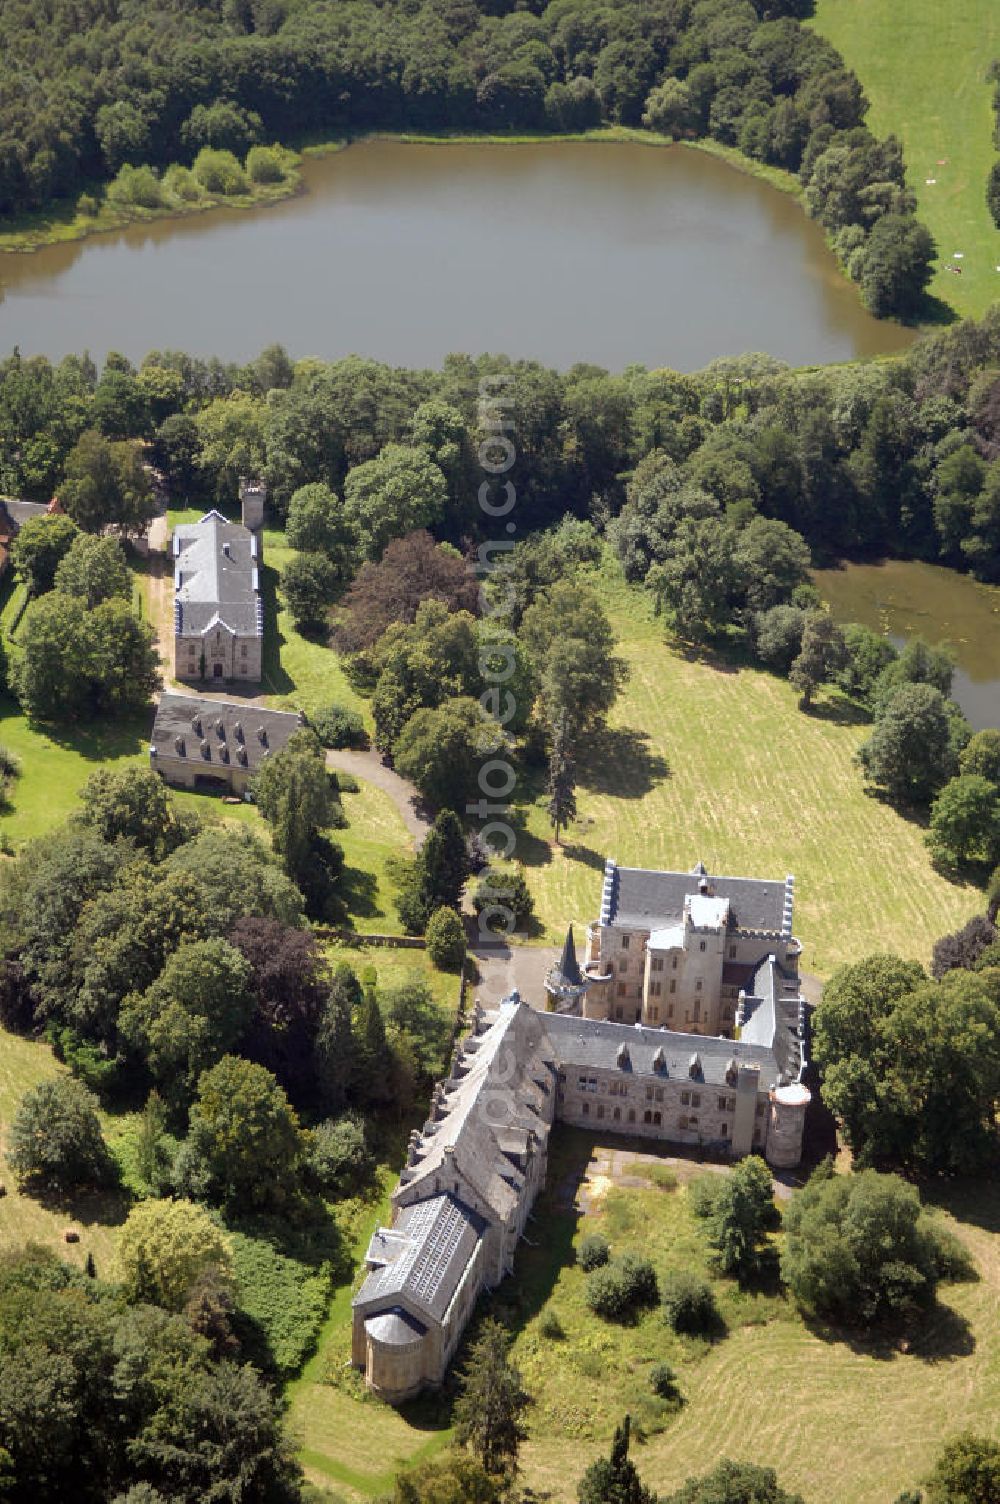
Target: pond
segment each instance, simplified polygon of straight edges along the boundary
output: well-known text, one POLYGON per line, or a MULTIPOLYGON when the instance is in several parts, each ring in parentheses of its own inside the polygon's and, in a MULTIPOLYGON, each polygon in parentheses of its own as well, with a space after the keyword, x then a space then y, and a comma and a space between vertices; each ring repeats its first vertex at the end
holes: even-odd
POLYGON ((404 366, 435 366, 450 351, 501 351, 564 368, 584 359, 618 371, 631 362, 693 371, 720 356, 763 350, 797 364, 829 362, 897 350, 911 342, 911 332, 868 316, 815 225, 792 197, 704 152, 636 143, 412 144, 377 139, 304 164, 304 192, 277 205, 159 221, 28 254, 0 256, 0 349, 57 356, 87 348, 97 359, 114 348, 136 360, 155 347, 245 361, 276 340, 294 355, 333 358, 354 352, 404 366))
POLYGON ((838 621, 856 621, 887 634, 898 647, 916 635, 931 643, 945 642, 955 651, 957 666, 952 693, 975 729, 1000 726, 1000 588, 988 586, 955 571, 920 562, 888 561, 880 564, 850 564, 840 569, 815 571, 813 579, 838 621))

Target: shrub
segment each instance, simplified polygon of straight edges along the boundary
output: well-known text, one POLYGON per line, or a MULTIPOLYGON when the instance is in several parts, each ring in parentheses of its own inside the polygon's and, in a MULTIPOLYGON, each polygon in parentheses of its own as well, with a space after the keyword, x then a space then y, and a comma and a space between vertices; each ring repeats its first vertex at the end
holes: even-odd
POLYGON ((198 153, 192 168, 195 179, 210 193, 226 196, 238 195, 247 192, 247 180, 241 165, 231 152, 205 147, 198 153))
POLYGON ((557 1314, 550 1309, 546 1309, 541 1318, 539 1325, 540 1334, 546 1339, 552 1341, 565 1340, 565 1331, 557 1314))
POLYGON ((586 1296, 588 1305, 597 1314, 609 1320, 624 1321, 631 1317, 641 1308, 655 1303, 658 1293, 657 1277, 651 1262, 626 1253, 619 1259, 593 1271, 588 1275, 586 1296))
POLYGON ((466 939, 465 930, 459 915, 451 907, 440 907, 432 914, 427 926, 426 936, 427 952, 433 964, 440 970, 459 972, 466 955, 466 939))
POLYGON ((308 716, 308 722, 324 747, 335 749, 368 747, 368 738, 361 715, 336 703, 330 703, 321 707, 308 716))
POLYGON ((509 933, 513 930, 521 931, 526 930, 534 914, 534 903, 523 870, 518 866, 508 868, 489 866, 479 877, 472 898, 473 907, 482 924, 492 932, 509 933), (512 923, 506 923, 508 917, 512 917, 512 923))
POLYGON ((246 157, 246 172, 251 182, 258 184, 275 184, 284 181, 286 175, 281 155, 275 148, 258 145, 251 148, 246 157))
POLYGON ((337 788, 340 793, 358 793, 360 789, 360 784, 358 779, 354 775, 339 769, 336 773, 337 788))
POLYGON ((650 1386, 655 1394, 662 1399, 669 1399, 676 1398, 678 1394, 677 1378, 675 1370, 668 1363, 662 1362, 654 1365, 649 1374, 650 1386))
POLYGON ((180 202, 187 203, 196 202, 203 197, 203 188, 189 167, 178 164, 171 164, 165 171, 162 181, 163 192, 168 197, 180 202))
POLYGON ((713 1215, 723 1179, 717 1175, 709 1173, 696 1177, 689 1185, 687 1194, 691 1212, 699 1218, 706 1219, 713 1215))
POLYGON ((107 187, 107 200, 120 205, 148 208, 162 207, 163 201, 162 186, 151 166, 134 167, 127 164, 122 166, 117 175, 107 187))
POLYGON ((576 1261, 585 1271, 590 1272, 608 1263, 610 1258, 610 1246, 608 1242, 601 1234, 591 1233, 584 1236, 577 1248, 576 1255, 576 1261))
POLYGON ((670 1277, 665 1286, 662 1301, 666 1320, 675 1332, 691 1335, 709 1335, 718 1324, 718 1312, 713 1291, 706 1280, 685 1270, 670 1277))
POLYGON ((99 211, 99 200, 93 195, 82 192, 77 201, 77 213, 88 218, 95 218, 99 211))
POLYGON ((322 1191, 334 1196, 347 1196, 358 1188, 370 1172, 373 1161, 367 1142, 364 1123, 357 1117, 347 1115, 337 1120, 327 1120, 320 1123, 311 1131, 307 1156, 307 1168, 311 1177, 322 1191))
POLYGON ((330 1289, 332 1270, 330 1264, 316 1260, 310 1249, 287 1244, 284 1227, 277 1229, 262 1221, 230 1233, 238 1313, 235 1324, 249 1357, 284 1376, 295 1373, 309 1354, 325 1316, 330 1289))

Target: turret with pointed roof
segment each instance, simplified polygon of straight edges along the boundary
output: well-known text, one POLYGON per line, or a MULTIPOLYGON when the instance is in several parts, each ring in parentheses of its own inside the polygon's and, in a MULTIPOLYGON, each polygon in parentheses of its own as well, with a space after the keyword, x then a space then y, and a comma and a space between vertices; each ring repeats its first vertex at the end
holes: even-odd
POLYGON ((577 1014, 581 1011, 583 997, 590 982, 581 971, 576 954, 572 923, 568 928, 560 960, 547 973, 544 983, 549 1011, 577 1014))

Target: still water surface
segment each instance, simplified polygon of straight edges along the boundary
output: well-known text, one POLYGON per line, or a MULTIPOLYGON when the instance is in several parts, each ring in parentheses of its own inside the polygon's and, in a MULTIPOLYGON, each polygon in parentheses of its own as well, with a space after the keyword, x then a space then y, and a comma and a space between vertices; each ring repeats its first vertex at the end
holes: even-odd
POLYGON ((1000 588, 982 585, 966 575, 921 562, 889 561, 881 564, 851 564, 842 569, 817 571, 813 578, 836 618, 843 622, 856 621, 889 635, 897 646, 918 635, 930 643, 945 642, 954 650, 957 662, 953 694, 975 729, 1000 726, 1000 588))
POLYGON ((167 347, 243 361, 278 340, 294 355, 331 358, 355 352, 401 365, 433 366, 451 351, 504 351, 562 367, 584 359, 617 370, 632 362, 692 371, 721 355, 764 350, 794 363, 829 362, 900 349, 912 339, 908 331, 868 316, 818 229, 792 198, 704 153, 631 144, 585 143, 412 145, 374 140, 304 165, 304 193, 275 206, 155 222, 26 255, 0 255, 0 348, 58 356, 87 348, 97 359, 114 348, 137 360, 150 349, 167 347))

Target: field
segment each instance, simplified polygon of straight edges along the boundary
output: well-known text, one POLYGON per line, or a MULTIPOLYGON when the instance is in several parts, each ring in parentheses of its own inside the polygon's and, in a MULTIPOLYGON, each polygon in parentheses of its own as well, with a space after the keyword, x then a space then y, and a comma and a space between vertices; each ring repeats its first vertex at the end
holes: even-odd
POLYGON ((839 962, 888 949, 927 962, 933 941, 982 907, 982 894, 942 878, 930 865, 920 826, 865 793, 851 756, 868 731, 842 702, 826 701, 804 715, 788 682, 754 669, 688 657, 666 646, 663 627, 640 592, 625 589, 610 568, 598 581, 632 674, 606 730, 582 750, 578 768, 578 818, 559 849, 553 845, 542 792, 521 810, 525 821, 516 852, 525 863, 546 940, 561 941, 568 920, 582 925, 597 914, 604 859, 613 855, 621 864, 689 870, 699 858, 714 872, 796 878, 795 932, 804 943, 803 969, 825 977, 839 962))
MULTIPOLYGON (((494 1296, 495 1310, 516 1332, 514 1354, 532 1398, 522 1459, 524 1480, 557 1504, 570 1504, 585 1464, 607 1448, 613 1426, 627 1410, 642 1437, 634 1456, 647 1484, 664 1493, 724 1455, 774 1464, 785 1487, 801 1490, 810 1504, 829 1496, 829 1479, 837 1478, 836 1504, 884 1504, 928 1470, 942 1437, 967 1425, 997 1435, 1000 1400, 1000 1199, 992 1187, 950 1208, 979 1268, 979 1282, 944 1288, 942 1307, 908 1353, 828 1340, 808 1328, 780 1292, 745 1290, 719 1279, 714 1288, 728 1334, 715 1344, 674 1336, 654 1309, 633 1326, 608 1325, 588 1313, 582 1272, 573 1264, 572 1244, 584 1231, 603 1231, 615 1252, 636 1251, 651 1256, 659 1274, 705 1267, 705 1248, 684 1189, 699 1167, 676 1159, 657 1181, 622 1141, 595 1148, 591 1138, 561 1128, 553 1139, 548 1185, 522 1243, 514 1276, 494 1296), (649 1391, 649 1369, 658 1360, 675 1367, 685 1403, 676 1415, 649 1391), (541 1317, 556 1315, 563 1338, 545 1337, 541 1317), (587 1195, 573 1198, 585 1175, 587 1195)), ((428 1455, 448 1440, 448 1403, 428 1400, 398 1413, 365 1396, 344 1369, 349 1339, 348 1286, 336 1298, 319 1352, 292 1393, 291 1415, 311 1478, 333 1484, 346 1500, 361 1501, 384 1492, 392 1463, 428 1455)), ((382 1209, 369 1207, 356 1239, 359 1249, 382 1209)))
POLYGON ((902 141, 910 185, 918 197, 918 214, 933 233, 939 252, 938 270, 929 290, 964 316, 981 316, 1000 295, 1000 236, 985 205, 986 178, 998 152, 993 144, 994 119, 986 70, 1000 54, 1000 10, 993 0, 954 0, 946 5, 926 0, 818 0, 812 25, 835 45, 859 77, 872 104, 867 123, 877 135, 896 134, 902 141), (963 253, 960 277, 942 269, 956 251, 963 253))

